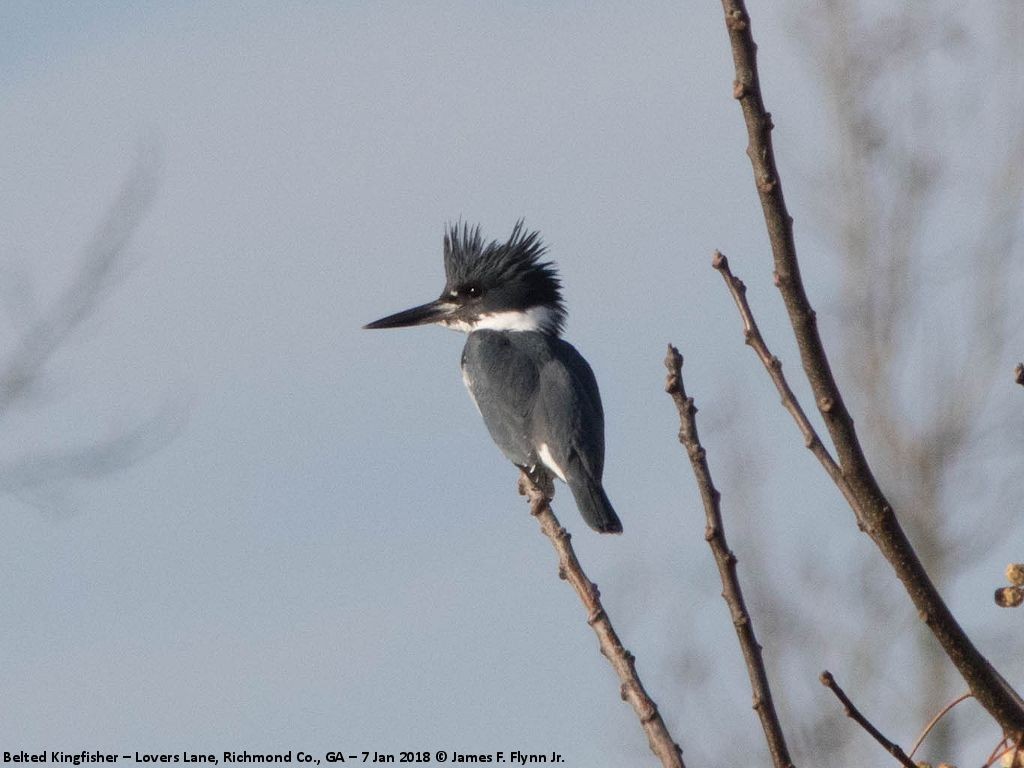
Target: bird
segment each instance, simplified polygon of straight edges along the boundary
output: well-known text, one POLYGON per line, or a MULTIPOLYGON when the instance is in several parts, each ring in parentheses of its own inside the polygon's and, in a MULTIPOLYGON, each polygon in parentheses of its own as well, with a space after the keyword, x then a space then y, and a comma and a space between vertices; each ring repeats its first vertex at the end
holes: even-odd
POLYGON ((448 224, 442 241, 446 282, 438 299, 365 324, 364 329, 385 329, 434 324, 468 333, 461 359, 462 378, 494 442, 509 460, 536 480, 550 484, 552 474, 569 487, 584 521, 600 533, 622 533, 622 525, 602 485, 605 449, 603 408, 597 383, 591 367, 575 347, 561 337, 567 314, 557 267, 545 259, 547 249, 538 231, 528 231, 520 219, 506 241, 485 242, 479 226, 448 224))

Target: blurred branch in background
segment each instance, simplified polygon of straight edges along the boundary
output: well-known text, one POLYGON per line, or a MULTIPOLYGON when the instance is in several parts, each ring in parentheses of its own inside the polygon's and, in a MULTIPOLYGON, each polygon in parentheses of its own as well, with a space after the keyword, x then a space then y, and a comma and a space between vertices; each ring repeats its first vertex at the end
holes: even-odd
MULTIPOLYGON (((830 0, 792 8, 813 76, 818 79, 830 143, 829 158, 809 176, 810 200, 822 233, 839 266, 838 322, 842 327, 837 365, 847 382, 866 447, 914 545, 939 590, 946 593, 969 566, 1019 522, 1014 501, 1022 492, 1021 473, 1008 468, 1007 459, 1019 466, 1022 456, 1007 436, 1024 429, 1024 418, 994 374, 1008 363, 1013 336, 1022 324, 1021 305, 1010 300, 1022 286, 1022 206, 1024 202, 1024 126, 1018 118, 1024 91, 1024 5, 1010 1, 979 5, 913 2, 879 6, 859 0, 830 0)), ((917 719, 959 689, 943 654, 923 629, 914 630, 913 673, 900 675, 921 705, 917 719)), ((898 607, 879 570, 859 561, 854 577, 864 588, 863 612, 870 624, 890 622, 898 607)), ((935 755, 948 756, 953 745, 955 719, 945 719, 928 741, 935 755)), ((868 635, 857 639, 861 659, 880 658, 880 638, 868 635)), ((848 596, 848 579, 832 588, 848 596)))
MULTIPOLYGON (((129 243, 153 201, 157 187, 159 159, 155 146, 144 146, 107 213, 81 255, 69 283, 47 307, 35 308, 30 278, 12 267, 4 271, 13 279, 4 279, 6 304, 16 334, 9 351, 0 352, 0 420, 8 419, 16 411, 41 410, 39 394, 58 353, 69 345, 85 321, 93 316, 130 267, 126 262, 129 243)), ((0 492, 20 494, 73 480, 97 477, 130 465, 165 444, 175 431, 177 420, 169 408, 165 409, 124 431, 82 446, 20 453, 0 461, 0 492)))
MULTIPOLYGON (((1024 125, 1018 117, 1024 89, 1024 6, 1008 1, 966 9, 963 3, 908 3, 879 7, 860 0, 830 0, 798 10, 813 69, 819 79, 835 157, 814 180, 828 206, 817 211, 839 263, 840 368, 850 387, 866 445, 915 548, 940 591, 946 591, 962 571, 1020 520, 1013 502, 1021 487, 1010 480, 993 483, 984 466, 1003 453, 1005 435, 1024 430, 1024 420, 999 381, 1013 336, 1022 323, 1021 306, 1010 298, 1020 291, 1024 200, 1024 125), (967 482, 975 485, 968 494, 955 492, 967 482), (965 483, 952 482, 958 472, 965 483)), ((919 715, 958 689, 941 650, 921 630, 915 632, 919 715)), ((937 754, 947 755, 954 741, 953 720, 945 720, 929 742, 937 754)), ((880 620, 893 612, 891 592, 876 590, 884 598, 868 607, 880 620)), ((877 583, 879 576, 869 563, 859 564, 861 581, 877 583)))
MULTIPOLYGON (((860 527, 870 536, 895 571, 922 620, 941 645, 946 656, 961 673, 977 699, 1009 736, 1024 732, 1024 702, 984 658, 950 612, 909 541, 873 473, 844 400, 837 385, 817 327, 817 319, 805 292, 794 243, 792 221, 786 208, 771 141, 772 121, 763 104, 749 19, 742 0, 722 0, 736 71, 733 93, 741 105, 749 136, 748 151, 773 253, 775 283, 780 289, 800 352, 803 367, 836 452, 841 475, 836 484, 850 503, 860 527)), ((957 443, 980 424, 963 413, 960 397, 983 403, 990 384, 967 386, 967 382, 991 382, 991 377, 978 376, 976 368, 951 366, 946 358, 936 367, 953 372, 948 384, 956 393, 938 399, 938 417, 947 419, 945 428, 927 432, 922 439, 921 460, 948 470, 936 457, 944 452, 929 441, 957 443)), ((975 321, 972 330, 984 335, 993 315, 992 307, 1006 306, 1001 289, 990 285, 1006 278, 990 257, 983 265, 994 301, 975 282, 974 295, 984 300, 974 306, 974 315, 986 322, 975 321)), ((897 303, 906 302, 901 274, 871 271, 870 281, 885 283, 897 303)), ((977 345, 993 357, 1006 346, 1002 334, 977 340, 977 345)), ((879 310, 858 302, 857 313, 875 319, 879 310)), ((916 458, 901 453, 891 466, 900 467, 916 458)), ((917 690, 913 698, 926 707, 934 702, 917 690)), ((998 183, 1001 191, 1017 182, 1002 175, 998 183)), ((1001 213, 989 223, 995 228, 1005 223, 1001 213)), ((1015 238, 1007 236, 999 245, 1012 247, 1015 238)), ((907 498, 908 507, 922 506, 917 498, 907 498)), ((868 365, 884 368, 885 362, 872 360, 868 365)), ((901 227, 909 213, 898 216, 901 227)), ((968 350, 973 348, 976 340, 971 336, 968 350)), ((999 199, 998 211, 1007 210, 999 199)), ((869 413, 874 400, 867 399, 869 413)))

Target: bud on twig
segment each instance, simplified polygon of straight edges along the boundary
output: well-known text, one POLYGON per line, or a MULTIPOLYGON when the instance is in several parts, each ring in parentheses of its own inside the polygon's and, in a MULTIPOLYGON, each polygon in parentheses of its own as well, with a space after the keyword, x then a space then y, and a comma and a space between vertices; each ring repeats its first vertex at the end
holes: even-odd
POLYGON ((1009 583, 1014 586, 1024 586, 1024 563, 1011 563, 1006 567, 1005 574, 1006 578, 1009 583))
POLYGON ((1018 587, 1002 587, 995 591, 995 602, 999 607, 1010 608, 1017 607, 1024 603, 1024 590, 1018 587))

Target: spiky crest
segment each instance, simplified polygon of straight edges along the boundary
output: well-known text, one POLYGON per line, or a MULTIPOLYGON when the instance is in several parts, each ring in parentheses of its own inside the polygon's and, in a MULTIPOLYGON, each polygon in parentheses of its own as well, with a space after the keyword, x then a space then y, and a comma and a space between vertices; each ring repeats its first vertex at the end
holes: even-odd
POLYGON ((476 284, 487 290, 518 284, 529 287, 529 292, 536 305, 549 307, 553 332, 557 335, 563 328, 566 312, 561 290, 561 282, 554 263, 542 260, 547 251, 538 231, 527 231, 521 218, 515 225, 508 240, 504 243, 495 240, 485 244, 478 226, 471 227, 465 223, 448 225, 444 237, 444 263, 446 275, 446 291, 457 290, 467 285, 476 284))

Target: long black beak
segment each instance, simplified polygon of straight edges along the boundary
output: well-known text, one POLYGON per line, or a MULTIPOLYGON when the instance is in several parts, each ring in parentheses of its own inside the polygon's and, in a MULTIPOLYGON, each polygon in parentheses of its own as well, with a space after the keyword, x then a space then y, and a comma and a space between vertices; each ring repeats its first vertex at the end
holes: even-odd
POLYGON ((382 329, 414 326, 439 322, 450 316, 458 308, 457 304, 440 299, 387 316, 363 326, 364 329, 382 329))

